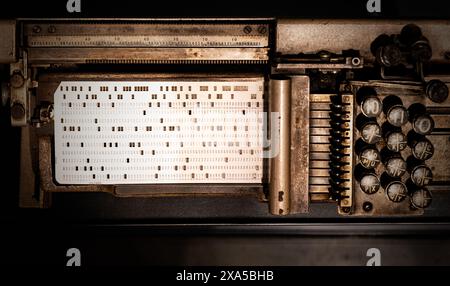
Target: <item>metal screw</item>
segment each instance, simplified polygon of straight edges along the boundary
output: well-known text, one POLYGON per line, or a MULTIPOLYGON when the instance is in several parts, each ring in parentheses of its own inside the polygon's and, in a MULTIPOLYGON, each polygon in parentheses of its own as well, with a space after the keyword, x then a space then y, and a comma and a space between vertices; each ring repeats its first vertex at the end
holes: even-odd
POLYGON ((366 212, 370 212, 373 208, 373 204, 370 202, 364 202, 363 205, 363 210, 366 212))
POLYGON ((48 28, 48 32, 51 33, 55 33, 56 31, 56 27, 52 25, 53 26, 49 26, 48 28))
POLYGON ((262 25, 257 28, 259 29, 257 29, 260 34, 264 34, 268 31, 267 30, 266 26, 262 25))
POLYGON ((251 26, 245 26, 243 30, 245 34, 248 34, 252 32, 252 30, 251 26))
POLYGON ((349 213, 351 209, 348 207, 343 207, 342 210, 344 213, 349 213))
POLYGON ((354 58, 352 58, 351 62, 353 66, 358 66, 362 63, 361 62, 360 58, 356 57, 354 58))
POLYGON ((32 29, 33 32, 36 33, 40 33, 41 31, 41 27, 39 26, 34 26, 32 29))

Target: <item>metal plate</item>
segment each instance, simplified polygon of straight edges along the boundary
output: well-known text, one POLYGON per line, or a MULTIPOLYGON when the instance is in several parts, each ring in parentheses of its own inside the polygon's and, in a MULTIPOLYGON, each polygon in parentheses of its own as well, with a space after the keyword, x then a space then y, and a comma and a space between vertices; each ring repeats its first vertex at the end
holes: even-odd
MULTIPOLYGON (((380 20, 376 19, 360 20, 354 20, 340 19, 336 20, 298 19, 282 19, 277 22, 277 51, 283 54, 316 53, 322 50, 338 53, 351 49, 360 51, 365 61, 369 62, 374 60, 374 56, 370 53, 370 45, 375 38, 381 34, 396 34, 400 32, 403 26, 410 23, 410 21, 404 20, 380 20)), ((427 38, 433 48, 433 54, 432 61, 440 61, 445 62, 444 54, 450 49, 450 38, 445 36, 450 33, 450 23, 447 21, 425 20, 417 20, 413 22, 421 27, 423 33, 427 38)))
POLYGON ((195 63, 208 64, 257 64, 266 63, 269 58, 269 42, 270 26, 268 22, 254 23, 241 22, 223 23, 210 23, 203 21, 196 23, 180 20, 164 22, 164 23, 133 22, 129 23, 105 22, 82 22, 62 23, 57 21, 39 22, 26 22, 23 27, 23 32, 28 50, 30 64, 46 64, 79 63, 102 64, 191 64, 195 63))
POLYGON ((46 23, 25 23, 24 32, 27 38, 28 47, 155 47, 267 47, 269 43, 269 25, 265 22, 259 24, 251 23, 212 23, 200 22, 195 24, 184 21, 173 21, 166 23, 98 23, 93 24, 80 22, 74 23, 59 23, 54 21, 46 23))
POLYGON ((262 144, 263 140, 263 100, 264 82, 263 78, 248 80, 242 79, 187 81, 144 81, 136 82, 114 81, 62 81, 54 94, 55 144, 55 178, 59 184, 139 184, 180 183, 261 183, 263 174, 262 144))

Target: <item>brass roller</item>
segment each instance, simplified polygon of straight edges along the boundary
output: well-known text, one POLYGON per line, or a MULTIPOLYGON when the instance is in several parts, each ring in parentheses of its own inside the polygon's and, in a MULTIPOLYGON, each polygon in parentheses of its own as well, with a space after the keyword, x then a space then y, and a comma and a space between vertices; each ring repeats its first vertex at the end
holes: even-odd
POLYGON ((275 215, 287 215, 290 211, 289 207, 290 203, 290 130, 291 130, 290 117, 291 79, 270 79, 270 112, 271 116, 279 116, 279 122, 272 120, 270 123, 277 122, 277 127, 271 125, 271 142, 275 142, 275 136, 278 136, 278 146, 271 146, 280 148, 277 151, 273 150, 274 157, 270 159, 270 184, 269 188, 270 208, 270 212, 275 215))

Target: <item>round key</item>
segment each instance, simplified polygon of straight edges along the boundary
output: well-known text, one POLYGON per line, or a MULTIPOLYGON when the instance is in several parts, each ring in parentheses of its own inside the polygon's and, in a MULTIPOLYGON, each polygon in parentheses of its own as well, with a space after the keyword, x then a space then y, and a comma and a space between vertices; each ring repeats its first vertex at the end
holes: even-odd
POLYGON ((360 131, 361 133, 361 137, 363 141, 369 144, 375 144, 380 141, 381 137, 381 129, 379 125, 375 122, 369 122, 365 124, 364 124, 360 131))
POLYGON ((380 181, 378 177, 374 174, 367 174, 361 179, 360 184, 360 186, 363 192, 370 195, 375 193, 379 190, 380 186, 380 181))
POLYGON ((407 123, 408 121, 408 117, 407 110, 404 106, 400 105, 395 105, 390 108, 386 114, 387 120, 389 123, 396 127, 400 127, 407 123))
POLYGON ((414 168, 411 172, 411 179, 413 183, 417 186, 422 187, 427 185, 431 182, 433 177, 431 169, 424 165, 419 165, 414 168))
POLYGON ((361 106, 361 110, 364 115, 369 118, 375 118, 382 113, 382 103, 380 99, 378 97, 374 96, 369 96, 362 101, 361 106))
POLYGON ((434 128, 434 120, 428 115, 426 113, 415 118, 413 122, 413 130, 417 133, 421 135, 427 135, 431 133, 434 128))
POLYGON ((359 157, 361 165, 365 168, 368 169, 372 169, 376 167, 380 162, 380 156, 379 151, 373 148, 367 148, 362 151, 359 157))
POLYGON ((427 83, 426 89, 426 93, 429 99, 436 103, 443 103, 448 98, 449 94, 449 89, 447 86, 447 84, 439 80, 431 80, 431 81, 427 83))
POLYGON ((403 150, 407 147, 407 142, 406 137, 403 133, 399 132, 390 132, 386 138, 386 145, 389 150, 395 152, 399 152, 403 150))
POLYGON ((395 202, 397 203, 402 201, 406 198, 408 194, 407 192, 407 188, 405 184, 399 181, 394 181, 387 185, 386 189, 386 193, 390 201, 395 202))
POLYGON ((402 177, 405 173, 407 169, 407 165, 405 160, 404 160, 400 157, 394 157, 389 159, 388 159, 385 164, 386 169, 386 173, 390 176, 394 178, 398 178, 402 177))
POLYGON ((434 147, 431 142, 428 139, 424 138, 414 143, 412 147, 412 153, 413 155, 416 159, 424 161, 429 159, 433 156, 434 152, 434 147))
POLYGON ((411 195, 411 204, 416 208, 417 208, 421 209, 429 207, 432 201, 432 197, 430 192, 426 189, 424 188, 420 188, 422 189, 415 190, 411 195))

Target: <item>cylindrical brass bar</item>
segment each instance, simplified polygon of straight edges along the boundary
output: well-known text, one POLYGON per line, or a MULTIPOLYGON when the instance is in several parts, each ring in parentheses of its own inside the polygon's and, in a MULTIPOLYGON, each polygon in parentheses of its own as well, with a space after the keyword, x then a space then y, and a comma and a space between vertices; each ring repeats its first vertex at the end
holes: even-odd
POLYGON ((278 150, 273 150, 272 154, 274 154, 270 161, 270 181, 269 194, 270 212, 275 215, 285 215, 289 214, 290 196, 289 198, 290 188, 290 129, 291 131, 290 117, 291 79, 270 79, 270 108, 271 125, 276 122, 277 126, 271 126, 271 136, 272 148, 278 148, 278 150), (277 116, 279 120, 273 120, 272 116, 277 116), (273 143, 278 141, 278 145, 273 143))

